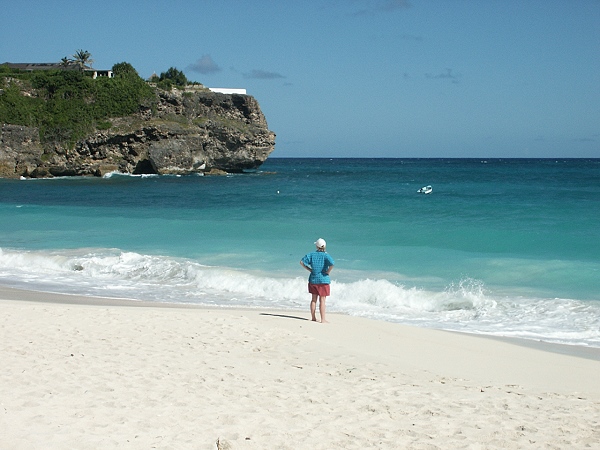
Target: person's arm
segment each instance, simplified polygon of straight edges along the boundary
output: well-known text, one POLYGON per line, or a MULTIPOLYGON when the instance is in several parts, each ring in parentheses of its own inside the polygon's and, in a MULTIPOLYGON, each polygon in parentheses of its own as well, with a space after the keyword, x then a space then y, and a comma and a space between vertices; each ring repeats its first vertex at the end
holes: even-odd
POLYGON ((301 259, 300 264, 300 265, 310 272, 312 272, 312 269, 306 265, 305 265, 303 261, 301 259))
POLYGON ((327 261, 329 265, 327 269, 327 270, 326 274, 329 275, 332 270, 334 266, 334 262, 332 258, 328 255, 327 256, 327 261))

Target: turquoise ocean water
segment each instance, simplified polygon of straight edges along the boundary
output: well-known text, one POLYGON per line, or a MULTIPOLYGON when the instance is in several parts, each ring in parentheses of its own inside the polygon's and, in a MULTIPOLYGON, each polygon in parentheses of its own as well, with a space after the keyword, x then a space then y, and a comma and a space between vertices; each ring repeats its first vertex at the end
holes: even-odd
POLYGON ((272 158, 256 172, 219 177, 184 176, 138 177, 113 174, 105 178, 68 178, 41 180, 0 180, 0 284, 34 290, 168 302, 263 308, 307 309, 306 272, 299 266, 300 257, 313 249, 313 241, 323 236, 335 261, 329 310, 376 319, 442 329, 600 347, 600 159, 302 159, 272 158), (424 184, 434 187, 430 196, 416 193, 424 184))

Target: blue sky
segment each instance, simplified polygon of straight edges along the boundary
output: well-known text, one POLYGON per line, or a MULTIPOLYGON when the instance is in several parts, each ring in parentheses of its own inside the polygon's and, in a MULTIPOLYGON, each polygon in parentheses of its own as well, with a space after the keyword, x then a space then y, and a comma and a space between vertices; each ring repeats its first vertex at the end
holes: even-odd
POLYGON ((188 78, 210 87, 244 88, 259 101, 271 129, 278 134, 274 156, 361 157, 600 157, 600 0, 323 0, 319 1, 247 0, 105 0, 101 1, 1 0, 0 62, 54 62, 81 49, 91 52, 95 67, 103 69, 124 61, 133 65, 144 78, 172 67, 182 70, 188 78))

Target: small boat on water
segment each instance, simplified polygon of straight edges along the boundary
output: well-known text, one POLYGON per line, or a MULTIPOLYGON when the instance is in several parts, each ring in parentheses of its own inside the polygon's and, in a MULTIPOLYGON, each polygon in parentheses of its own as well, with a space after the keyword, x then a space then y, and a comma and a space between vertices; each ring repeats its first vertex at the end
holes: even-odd
POLYGON ((417 193, 430 194, 432 191, 432 186, 430 185, 420 188, 417 192, 417 193))

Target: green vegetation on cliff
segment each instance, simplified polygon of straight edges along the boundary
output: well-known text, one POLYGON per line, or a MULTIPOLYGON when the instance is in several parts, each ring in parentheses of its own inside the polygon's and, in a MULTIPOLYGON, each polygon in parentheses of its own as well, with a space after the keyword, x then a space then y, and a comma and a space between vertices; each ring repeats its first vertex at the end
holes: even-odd
POLYGON ((172 87, 185 87, 188 83, 187 78, 183 72, 171 66, 167 71, 162 73, 158 76, 154 75, 150 81, 155 82, 159 88, 167 91, 172 89, 172 87))
POLYGON ((40 131, 40 139, 46 143, 58 143, 72 145, 95 129, 105 129, 111 126, 108 118, 125 116, 139 111, 141 106, 151 107, 155 99, 155 90, 143 80, 129 63, 117 63, 113 67, 114 78, 101 78, 93 79, 83 71, 73 70, 57 70, 28 72, 11 69, 5 66, 0 66, 0 123, 37 127, 40 131))

